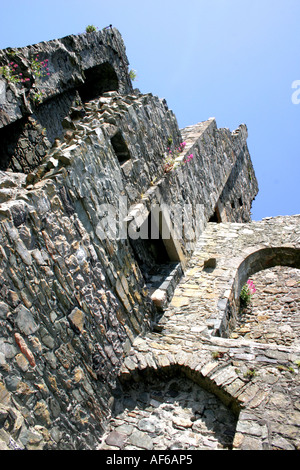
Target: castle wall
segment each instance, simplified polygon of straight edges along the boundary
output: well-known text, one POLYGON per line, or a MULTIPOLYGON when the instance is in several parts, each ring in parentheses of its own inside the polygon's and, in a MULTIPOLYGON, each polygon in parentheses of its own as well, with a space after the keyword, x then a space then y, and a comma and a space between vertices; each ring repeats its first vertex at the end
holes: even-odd
MULTIPOLYGON (((11 433, 2 430, 2 438, 6 445, 28 448, 93 448, 103 432, 111 405, 111 394, 125 354, 129 352, 135 337, 149 331, 156 312, 128 236, 122 237, 125 225, 122 217, 129 217, 129 225, 139 219, 132 215, 143 207, 147 215, 155 203, 166 209, 175 204, 183 214, 188 206, 189 221, 197 213, 197 204, 206 201, 203 211, 192 227, 193 238, 183 232, 180 238, 176 239, 179 263, 186 264, 196 241, 195 235, 200 233, 220 194, 220 181, 226 182, 239 141, 226 130, 217 130, 214 120, 199 126, 193 139, 187 139, 187 153, 194 151, 193 162, 165 175, 162 154, 169 136, 179 144, 181 136, 174 116, 164 101, 150 95, 133 95, 122 98, 118 93, 106 93, 103 97, 85 105, 85 118, 74 122, 70 142, 63 141, 51 149, 45 162, 29 174, 3 172, 1 193, 4 200, 0 207, 1 223, 1 384, 3 414, 8 417, 16 408, 21 426, 13 424, 11 433), (112 140, 116 133, 121 134, 129 156, 124 162, 118 160, 119 147, 112 140), (217 153, 224 143, 230 148, 228 155, 217 153), (214 166, 206 164, 213 150, 214 166), (115 217, 120 231, 115 232, 115 217), (129 208, 121 207, 125 200, 129 208), (30 439, 33 433, 35 440, 33 445, 30 439), (88 431, 90 439, 84 438, 88 431)), ((181 221, 172 219, 173 233, 181 228, 181 221)))
POLYGON ((116 29, 111 28, 101 31, 74 36, 70 36, 21 48, 10 48, 0 51, 0 66, 9 67, 14 70, 9 79, 0 78, 4 91, 1 96, 0 113, 0 170, 10 169, 14 171, 27 173, 37 167, 44 158, 49 147, 56 139, 64 135, 65 129, 62 123, 64 118, 68 117, 72 107, 81 106, 83 101, 101 96, 104 92, 115 90, 122 94, 132 92, 132 85, 128 73, 128 61, 122 37, 116 29), (38 64, 47 60, 47 68, 38 65, 38 70, 31 65, 36 59, 38 64), (24 81, 20 82, 20 72, 24 81), (85 90, 89 90, 89 96, 85 90))
POLYGON ((115 432, 120 432, 121 436, 115 445, 127 449, 139 428, 141 442, 149 448, 161 448, 157 440, 159 429, 154 418, 158 416, 164 421, 165 412, 173 408, 169 383, 177 379, 176 395, 179 401, 183 399, 186 406, 184 411, 174 407, 167 436, 162 438, 169 449, 190 449, 199 448, 207 450, 213 448, 224 449, 224 442, 219 434, 220 426, 218 412, 223 413, 225 405, 228 415, 222 414, 225 424, 230 413, 234 419, 231 426, 227 431, 227 447, 237 450, 295 450, 299 449, 299 314, 297 307, 300 258, 299 233, 299 216, 278 217, 250 223, 209 223, 199 239, 189 266, 160 322, 161 330, 136 339, 130 353, 125 359, 120 376, 124 396, 118 391, 115 410, 101 446, 107 449, 113 449, 112 438, 115 432), (240 327, 245 314, 239 312, 239 292, 249 276, 257 282, 257 289, 246 313, 246 329, 240 327), (185 395, 186 382, 180 383, 180 377, 185 377, 220 399, 222 403, 216 410, 209 396, 199 403, 194 390, 190 388, 189 401, 185 395), (145 415, 153 430, 140 427, 142 410, 148 411, 147 396, 138 397, 139 384, 147 384, 146 390, 152 399, 152 416, 145 415), (121 413, 123 396, 133 400, 131 426, 127 426, 126 413, 121 413), (210 433, 206 430, 208 421, 210 425, 210 433))
MULTIPOLYGON (((242 280, 249 271, 243 260, 258 249, 256 245, 248 252, 247 226, 239 223, 249 220, 250 208, 258 188, 247 145, 247 127, 243 125, 233 132, 218 128, 214 118, 180 130, 176 118, 164 99, 132 89, 126 69, 128 63, 121 38, 115 29, 87 35, 73 36, 23 49, 13 57, 27 69, 30 54, 38 52, 48 57, 51 71, 47 96, 38 106, 34 106, 22 88, 9 84, 6 103, 1 109, 2 141, 6 152, 0 178, 0 439, 2 448, 47 449, 92 449, 97 447, 107 426, 119 377, 138 376, 135 372, 169 368, 174 376, 184 365, 184 373, 201 387, 205 385, 211 392, 211 384, 190 365, 194 344, 191 335, 202 341, 202 331, 210 334, 208 343, 196 347, 203 352, 202 367, 213 350, 217 334, 224 336, 228 333, 242 280), (143 355, 153 340, 163 352, 170 338, 154 332, 162 312, 170 322, 172 342, 170 356, 157 354, 143 355), (238 248, 247 252, 240 260, 230 242, 242 234, 246 234, 238 248), (173 155, 184 141, 183 151, 178 153, 174 168, 166 167, 166 155, 173 155), (191 272, 197 272, 199 262, 203 263, 205 280, 191 278, 191 272), (158 228, 158 237, 151 240, 147 237, 150 219, 152 228, 158 228), (181 278, 192 282, 187 291, 176 287, 181 278), (189 316, 187 300, 197 304, 197 314, 189 316), (182 348, 183 356, 171 360, 177 348, 182 348), (208 224, 212 217, 227 224, 208 224), (180 333, 188 321, 191 332, 180 333), (178 307, 175 318, 169 313, 178 307), (226 269, 233 257, 232 269, 226 269)), ((241 401, 224 386, 221 391, 212 384, 212 389, 236 414, 241 401)), ((8 60, 10 51, 1 51, 1 60, 8 60)), ((266 230, 267 225, 255 226, 254 233, 266 230)), ((231 343, 224 339, 224 348, 230 348, 231 343)))

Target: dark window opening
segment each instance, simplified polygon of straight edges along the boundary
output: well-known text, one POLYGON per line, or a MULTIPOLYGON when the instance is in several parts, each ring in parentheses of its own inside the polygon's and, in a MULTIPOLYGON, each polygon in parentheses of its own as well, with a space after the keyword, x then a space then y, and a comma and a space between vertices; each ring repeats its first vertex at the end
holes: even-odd
MULTIPOLYGON (((25 124, 25 120, 23 119, 13 123, 12 123, 0 129, 0 170, 4 171, 10 168, 16 171, 13 164, 12 159, 17 149, 18 142, 24 130, 25 124)), ((20 167, 17 171, 23 171, 20 167)))
POLYGON ((133 250, 139 263, 140 269, 146 278, 149 272, 158 265, 164 264, 170 261, 167 251, 162 238, 161 233, 152 213, 150 212, 148 217, 139 228, 139 238, 135 239, 130 239, 133 250))
POLYGON ((130 239, 130 243, 136 259, 150 294, 151 295, 158 289, 165 291, 167 300, 171 300, 174 290, 182 275, 182 270, 178 255, 170 254, 169 250, 172 243, 172 238, 164 240, 162 236, 162 213, 154 215, 151 211, 148 217, 140 227, 138 239, 130 239))
POLYGON ((130 159, 130 154, 128 148, 124 139, 121 133, 122 132, 117 132, 114 137, 111 138, 111 142, 112 146, 120 164, 122 164, 130 159))
POLYGON ((241 196, 238 200, 240 208, 241 207, 243 206, 243 201, 241 196))
POLYGON ((83 102, 87 102, 100 97, 106 92, 113 91, 117 91, 119 86, 119 81, 116 73, 113 67, 108 63, 103 63, 105 64, 98 65, 89 69, 85 70, 85 81, 83 85, 79 87, 78 91, 83 102))
POLYGON ((216 207, 214 213, 211 217, 210 216, 209 222, 220 223, 222 222, 219 210, 217 206, 216 207))

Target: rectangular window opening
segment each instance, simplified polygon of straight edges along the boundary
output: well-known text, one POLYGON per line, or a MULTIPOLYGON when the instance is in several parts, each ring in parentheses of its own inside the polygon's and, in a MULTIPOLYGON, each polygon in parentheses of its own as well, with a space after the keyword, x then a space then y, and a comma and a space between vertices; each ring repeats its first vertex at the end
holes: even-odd
POLYGON ((174 247, 171 235, 164 241, 162 234, 168 232, 163 230, 163 218, 160 211, 159 214, 150 212, 147 218, 139 228, 140 237, 134 240, 130 238, 130 243, 134 253, 135 257, 143 276, 150 295, 154 294, 157 290, 165 292, 165 297, 168 303, 173 295, 175 288, 179 281, 183 273, 181 263, 174 247))
POLYGON ((214 213, 211 217, 210 216, 209 222, 219 223, 223 222, 222 221, 219 209, 218 210, 218 206, 216 206, 214 213))
POLYGON ((117 157, 119 162, 121 165, 127 161, 130 160, 130 153, 128 149, 127 145, 120 131, 119 131, 110 139, 114 151, 117 157))

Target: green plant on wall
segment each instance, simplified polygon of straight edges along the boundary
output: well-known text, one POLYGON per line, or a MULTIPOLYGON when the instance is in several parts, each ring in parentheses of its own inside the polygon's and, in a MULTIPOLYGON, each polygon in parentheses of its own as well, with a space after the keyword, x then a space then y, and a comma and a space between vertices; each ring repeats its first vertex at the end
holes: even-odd
POLYGON ((6 79, 8 83, 18 83, 21 81, 21 77, 20 74, 18 74, 16 70, 18 67, 18 65, 13 62, 12 62, 7 65, 0 67, 0 72, 5 79, 6 79))
POLYGON ((170 136, 167 141, 168 147, 169 148, 171 148, 173 144, 173 138, 170 136))
POLYGON ((135 70, 133 69, 132 68, 129 72, 129 76, 132 81, 136 80, 137 74, 135 70))
POLYGON ((254 378, 257 374, 254 368, 252 367, 250 367, 244 374, 244 378, 248 380, 250 380, 254 378))
POLYGON ((18 64, 14 62, 11 62, 7 65, 0 67, 0 74, 6 79, 8 83, 21 84, 24 86, 29 85, 29 95, 34 103, 38 104, 42 102, 44 90, 40 89, 39 87, 44 80, 49 78, 50 74, 48 66, 48 59, 42 60, 39 59, 39 55, 38 54, 30 59, 30 64, 24 72, 20 72, 20 68, 18 64))
POLYGON ((50 74, 48 66, 48 59, 46 59, 42 61, 39 60, 39 55, 35 56, 37 57, 31 59, 31 70, 33 74, 36 78, 43 79, 41 78, 46 78, 51 75, 50 74))
POLYGON ((98 28, 96 26, 92 25, 88 25, 85 30, 87 34, 88 33, 91 33, 97 31, 98 28))
POLYGON ((242 287, 240 295, 240 302, 242 307, 246 307, 250 302, 253 295, 256 291, 256 289, 252 280, 249 279, 246 284, 242 287))
POLYGON ((32 98, 34 102, 38 104, 42 102, 43 98, 43 94, 44 90, 39 90, 41 91, 37 91, 32 94, 32 98))

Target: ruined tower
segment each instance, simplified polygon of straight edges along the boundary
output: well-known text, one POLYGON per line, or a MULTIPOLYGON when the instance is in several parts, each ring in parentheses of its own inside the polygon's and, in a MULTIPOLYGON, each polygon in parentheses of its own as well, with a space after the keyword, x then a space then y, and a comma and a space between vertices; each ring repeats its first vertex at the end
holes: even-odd
MULTIPOLYGON (((283 403, 287 384, 295 399, 287 408, 291 416, 297 415, 297 361, 300 357, 298 338, 286 345, 270 344, 231 335, 239 321, 240 291, 250 275, 280 265, 297 270, 299 266, 299 216, 251 222, 250 212, 258 187, 247 145, 247 127, 243 123, 235 131, 219 128, 213 118, 181 130, 165 99, 133 89, 123 39, 114 27, 102 31, 67 37, 22 48, 0 50, 1 77, 0 132, 0 260, 0 446, 4 449, 36 449, 159 448, 153 414, 149 411, 151 438, 147 432, 147 423, 142 426, 138 409, 150 407, 158 413, 167 402, 164 392, 173 390, 173 396, 193 390, 194 406, 200 393, 208 394, 202 400, 216 400, 211 408, 229 416, 227 441, 209 438, 213 445, 239 449, 297 447, 299 438, 292 428, 279 431, 276 425, 281 418, 278 393, 283 403), (130 432, 115 428, 139 390, 145 401, 134 407, 130 432), (156 401, 148 395, 158 382, 165 385, 156 401), (175 380, 179 384, 175 393, 170 384, 175 380), (275 393, 270 376, 278 383, 275 393)), ((190 420, 179 415, 173 429, 183 432, 196 426, 193 441, 187 441, 184 448, 203 448, 199 418, 209 415, 197 408, 190 420)), ((166 427, 164 446, 171 449, 178 443, 166 427)), ((298 302, 294 294, 290 305, 298 302)))

